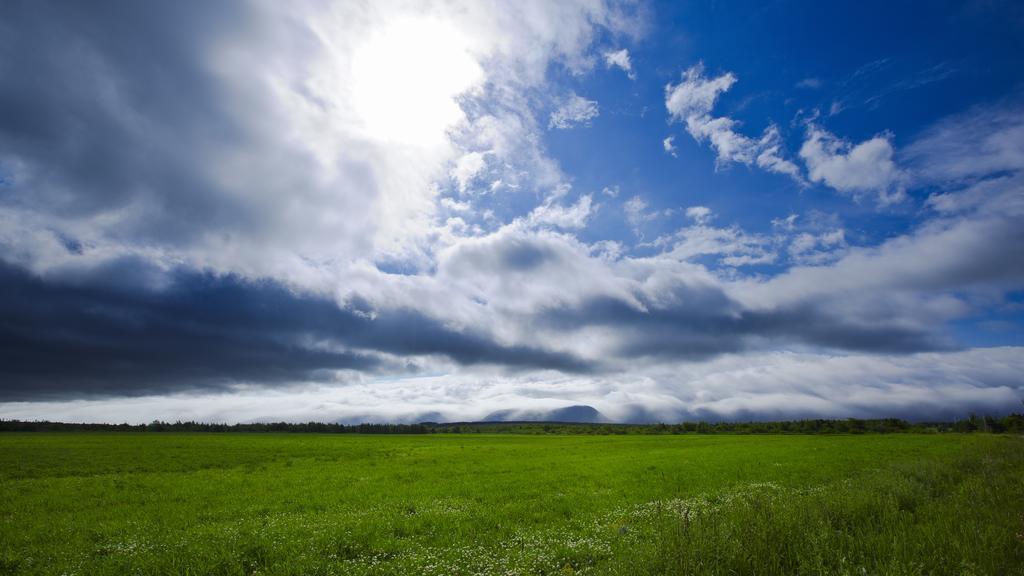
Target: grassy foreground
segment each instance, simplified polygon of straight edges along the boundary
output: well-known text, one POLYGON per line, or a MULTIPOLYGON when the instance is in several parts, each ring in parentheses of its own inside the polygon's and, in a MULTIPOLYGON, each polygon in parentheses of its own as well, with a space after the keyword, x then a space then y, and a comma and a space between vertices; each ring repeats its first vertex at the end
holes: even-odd
POLYGON ((0 435, 0 574, 739 574, 1024 574, 1024 439, 1018 436, 980 435, 747 436, 519 436, 513 435, 353 436, 292 434, 8 433, 0 435))

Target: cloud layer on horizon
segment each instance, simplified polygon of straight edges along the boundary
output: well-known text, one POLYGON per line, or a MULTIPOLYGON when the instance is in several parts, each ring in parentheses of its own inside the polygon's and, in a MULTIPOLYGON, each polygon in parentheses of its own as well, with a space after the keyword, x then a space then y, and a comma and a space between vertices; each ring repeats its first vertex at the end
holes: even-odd
POLYGON ((1019 406, 1021 357, 1017 348, 992 348, 950 353, 925 353, 880 358, 874 355, 827 356, 789 352, 722 356, 710 362, 655 364, 625 376, 595 377, 552 372, 510 374, 479 367, 453 375, 359 380, 333 385, 316 384, 284 389, 246 386, 188 395, 165 395, 55 401, 13 402, 4 404, 5 417, 26 420, 41 418, 74 422, 146 423, 156 419, 217 422, 279 421, 402 422, 479 420, 496 411, 510 409, 540 412, 581 404, 592 406, 612 421, 647 423, 659 422, 864 417, 899 417, 914 420, 949 421, 971 412, 995 414, 1019 406))

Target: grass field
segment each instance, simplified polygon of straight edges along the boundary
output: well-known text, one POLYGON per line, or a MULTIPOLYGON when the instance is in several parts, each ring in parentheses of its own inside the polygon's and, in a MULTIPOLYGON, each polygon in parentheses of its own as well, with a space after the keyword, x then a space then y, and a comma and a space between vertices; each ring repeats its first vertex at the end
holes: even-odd
POLYGON ((1024 574, 1024 438, 997 435, 719 436, 603 436, 599 437, 488 435, 380 436, 285 434, 0 433, 0 574, 749 574, 1024 574))

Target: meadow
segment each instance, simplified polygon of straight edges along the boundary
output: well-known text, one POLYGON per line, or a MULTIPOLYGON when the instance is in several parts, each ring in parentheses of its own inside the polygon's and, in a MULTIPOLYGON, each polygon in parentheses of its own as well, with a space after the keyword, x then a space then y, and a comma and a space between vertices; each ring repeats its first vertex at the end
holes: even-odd
POLYGON ((0 433, 0 574, 156 575, 569 574, 942 574, 1024 575, 1024 439, 1017 435, 977 434, 557 436, 479 434, 399 436, 301 434, 124 433, 0 433))

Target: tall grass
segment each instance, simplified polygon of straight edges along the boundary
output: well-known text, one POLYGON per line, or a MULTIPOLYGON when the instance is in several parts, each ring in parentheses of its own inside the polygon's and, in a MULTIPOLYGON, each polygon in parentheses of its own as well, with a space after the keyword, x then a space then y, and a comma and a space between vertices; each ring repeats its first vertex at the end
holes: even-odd
POLYGON ((651 521, 636 539, 636 546, 621 548, 602 571, 611 574, 732 575, 925 575, 1024 574, 1024 453, 1020 439, 1004 438, 1004 442, 985 451, 965 454, 951 462, 921 461, 890 466, 858 477, 808 489, 789 489, 770 484, 755 485, 738 492, 717 497, 659 503, 651 521))
POLYGON ((563 575, 955 574, 1024 575, 1024 438, 989 435, 537 437, 471 435, 459 437, 48 433, 0 435, 0 574, 155 575, 563 575))

